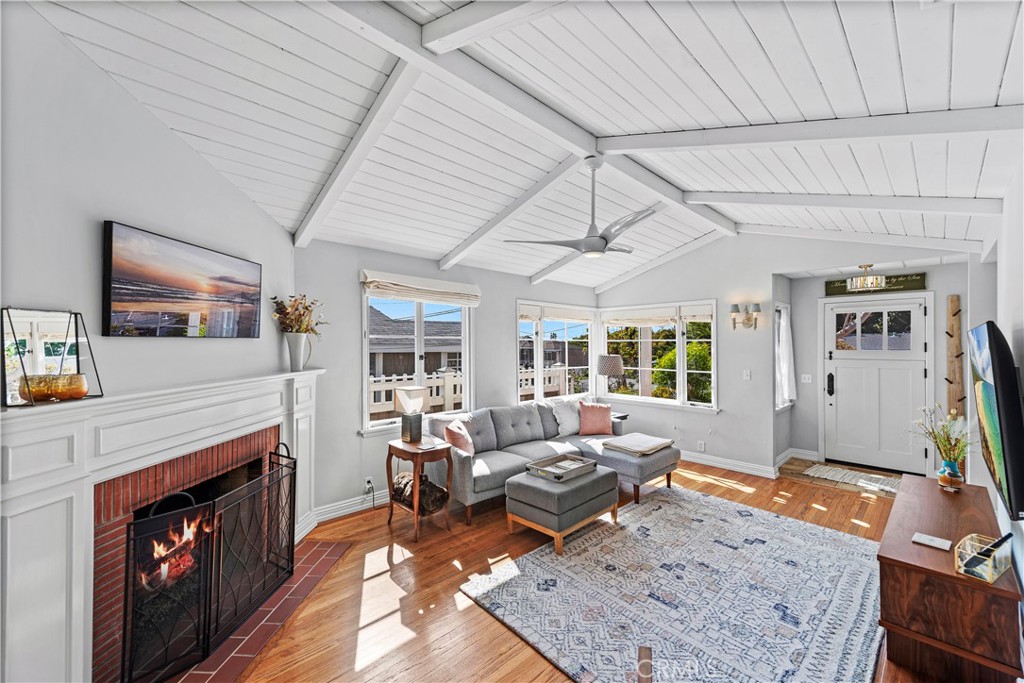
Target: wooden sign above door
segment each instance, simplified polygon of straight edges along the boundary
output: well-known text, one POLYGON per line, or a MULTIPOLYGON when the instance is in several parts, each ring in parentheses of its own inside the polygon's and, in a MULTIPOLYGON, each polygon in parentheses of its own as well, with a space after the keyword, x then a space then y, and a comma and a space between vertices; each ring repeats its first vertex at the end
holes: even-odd
POLYGON ((825 281, 825 296, 831 296, 875 294, 881 292, 896 292, 922 290, 926 289, 925 273, 915 273, 917 274, 886 275, 885 287, 877 290, 860 292, 847 292, 847 279, 825 281))

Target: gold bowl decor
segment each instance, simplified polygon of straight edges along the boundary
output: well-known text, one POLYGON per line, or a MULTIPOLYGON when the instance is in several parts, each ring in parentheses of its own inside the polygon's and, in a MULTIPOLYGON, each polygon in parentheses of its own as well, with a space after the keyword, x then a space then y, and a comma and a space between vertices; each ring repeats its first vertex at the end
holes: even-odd
POLYGON ((84 398, 88 393, 88 383, 85 374, 64 374, 62 375, 23 375, 20 380, 18 393, 23 400, 36 402, 41 401, 55 401, 72 400, 84 398))

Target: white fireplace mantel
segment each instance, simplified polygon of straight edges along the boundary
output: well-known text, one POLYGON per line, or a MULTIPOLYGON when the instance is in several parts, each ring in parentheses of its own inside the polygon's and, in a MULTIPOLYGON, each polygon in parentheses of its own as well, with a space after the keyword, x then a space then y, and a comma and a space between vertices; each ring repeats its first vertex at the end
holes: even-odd
POLYGON ((316 377, 324 372, 320 369, 219 381, 59 404, 7 409, 0 417, 0 590, 4 596, 0 626, 4 656, 0 676, 1 681, 81 681, 90 680, 92 651, 93 488, 94 484, 279 424, 282 438, 296 459, 296 541, 316 526, 312 507, 316 377))

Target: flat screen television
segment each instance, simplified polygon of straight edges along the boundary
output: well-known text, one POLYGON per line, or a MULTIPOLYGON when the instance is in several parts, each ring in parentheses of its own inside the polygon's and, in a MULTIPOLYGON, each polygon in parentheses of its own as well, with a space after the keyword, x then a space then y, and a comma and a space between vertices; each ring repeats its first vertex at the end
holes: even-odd
POLYGON ((973 385, 979 423, 982 456, 1011 519, 1024 519, 1024 406, 1018 373, 1009 345, 995 323, 990 321, 969 331, 969 343, 973 385))

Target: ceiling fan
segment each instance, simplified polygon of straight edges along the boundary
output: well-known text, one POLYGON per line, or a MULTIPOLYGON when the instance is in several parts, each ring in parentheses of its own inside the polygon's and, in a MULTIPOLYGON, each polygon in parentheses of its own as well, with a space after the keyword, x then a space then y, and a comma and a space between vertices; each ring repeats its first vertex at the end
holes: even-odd
POLYGON ((612 246, 612 242, 632 227, 655 213, 656 208, 650 208, 635 212, 611 222, 601 231, 596 224, 596 172, 604 163, 600 157, 588 156, 584 162, 591 172, 591 220, 586 236, 581 239, 544 241, 540 240, 504 240, 508 243, 517 243, 538 244, 565 247, 577 250, 585 257, 597 258, 608 252, 632 253, 632 247, 612 246))

